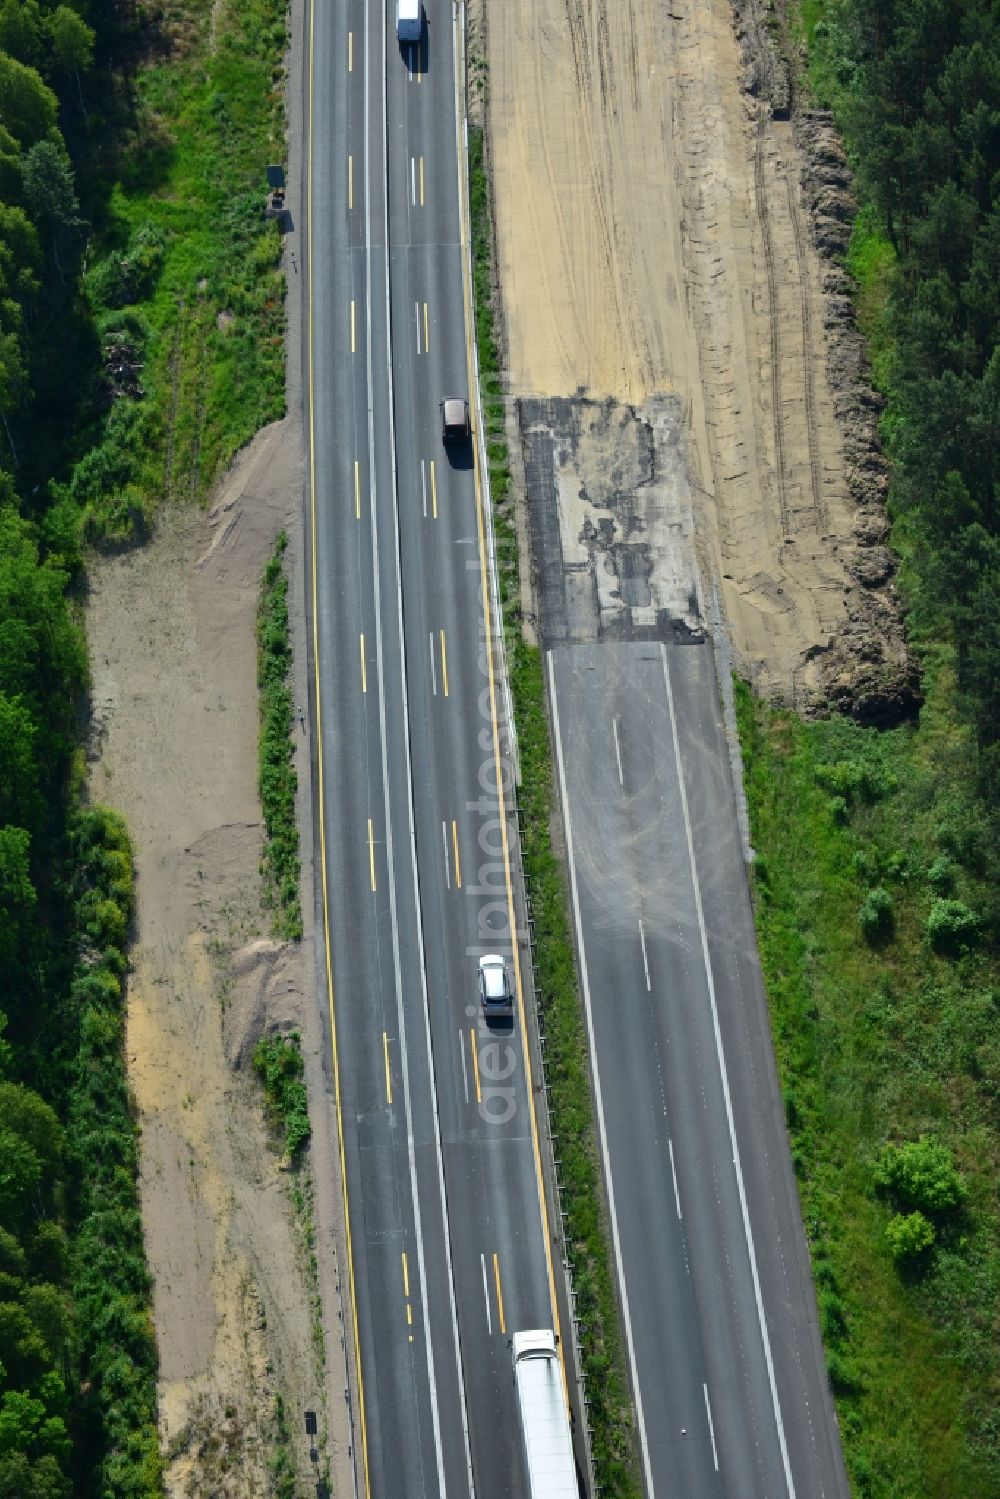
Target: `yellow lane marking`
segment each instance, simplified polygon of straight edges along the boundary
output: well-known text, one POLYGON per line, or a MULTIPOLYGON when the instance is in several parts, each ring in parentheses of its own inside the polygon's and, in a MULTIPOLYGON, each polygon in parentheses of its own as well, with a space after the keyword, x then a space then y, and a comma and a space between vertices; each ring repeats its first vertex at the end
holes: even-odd
POLYGON ((409 1285, 408 1260, 407 1254, 404 1250, 401 1255, 404 1292, 404 1296, 408 1299, 410 1294, 409 1285))
POLYGON ((349 210, 353 210, 354 205, 353 198, 353 181, 354 177, 353 170, 353 155, 348 155, 348 204, 349 210))
POLYGON ((389 1053, 389 1040, 387 1032, 383 1031, 383 1037, 385 1076, 385 1082, 387 1098, 387 1102, 391 1105, 392 1101, 392 1094, 391 1075, 389 1053))
POLYGON ((498 1256, 496 1252, 493 1253, 493 1265, 496 1289, 500 1327, 501 1334, 505 1334, 506 1330, 503 1298, 502 1291, 498 1256))
POLYGON ((351 348, 352 354, 356 352, 356 307, 355 300, 352 298, 350 309, 350 326, 351 348))
POLYGON ((443 693, 446 698, 449 694, 445 633, 444 629, 440 629, 439 633, 442 670, 443 693))
POLYGON ((353 73, 353 31, 348 31, 348 71, 353 73))
MULTIPOLYGON (((333 977, 328 882, 328 863, 325 817, 325 779, 323 754, 317 755, 317 780, 325 976, 329 1020, 340 1179, 344 1210, 348 1279, 355 1375, 357 1383, 364 1497, 370 1495, 369 1456, 355 1277, 349 1191, 348 1186, 333 977)), ((314 33, 315 23, 315 0, 309 0, 307 173, 306 238, 307 245, 308 429, 309 451, 312 632, 317 743, 323 744, 323 721, 318 596, 315 415, 315 342, 313 265, 313 162, 315 67, 314 33)))
MULTIPOLYGON (((529 1046, 510 858, 497 710, 490 583, 487 561, 484 511, 478 442, 473 440, 473 461, 482 600, 495 769, 499 807, 499 817, 515 983, 538 1197, 540 1206, 553 1325, 560 1353, 566 1399, 569 1404, 569 1389, 551 1249, 552 1241, 535 1109, 533 1075, 529 1046)), ((461 242, 464 265, 468 265, 470 240, 467 211, 468 163, 463 130, 457 128, 457 165, 461 242)), ((475 378, 476 366, 473 354, 473 315, 470 303, 468 274, 462 276, 466 340, 467 373, 473 413, 478 405, 478 391, 475 378)), ((461 81, 460 73, 462 50, 460 45, 455 47, 456 94, 461 81)))
POLYGON ((368 841, 370 876, 371 890, 376 891, 376 877, 374 848, 373 825, 372 819, 368 818, 368 841))
POLYGON ((365 638, 363 632, 360 636, 360 653, 361 667, 362 689, 363 693, 367 693, 367 674, 366 669, 365 638))
POLYGON ((456 886, 461 889, 461 868, 456 819, 452 819, 452 839, 456 881, 456 886))
POLYGON ((355 506, 355 513, 356 519, 360 520, 361 515, 360 496, 360 465, 358 460, 354 461, 354 484, 355 506))
POLYGON ((478 1060, 477 1037, 475 1027, 470 1027, 470 1046, 472 1058, 477 1103, 482 1103, 480 1076, 478 1060))
POLYGON ((423 207, 425 202, 424 189, 424 156, 419 156, 419 198, 420 206, 423 207))
POLYGON ((432 516, 436 519, 438 514, 437 501, 436 474, 435 460, 431 459, 430 464, 431 492, 432 496, 432 516))
POLYGON ((413 1316, 412 1306, 408 1301, 406 1307, 407 1322, 409 1326, 412 1326, 413 1316))
POLYGON ((424 351, 425 354, 429 352, 429 324, 428 305, 426 301, 423 304, 424 351))

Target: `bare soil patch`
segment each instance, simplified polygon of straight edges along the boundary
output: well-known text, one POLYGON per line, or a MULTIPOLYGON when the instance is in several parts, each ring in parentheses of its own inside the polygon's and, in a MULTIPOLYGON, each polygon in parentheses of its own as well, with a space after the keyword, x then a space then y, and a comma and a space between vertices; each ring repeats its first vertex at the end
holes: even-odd
POLYGON ((485 9, 490 158, 511 397, 621 402, 640 420, 623 421, 621 431, 645 442, 643 414, 664 403, 681 411, 686 513, 661 523, 692 524, 703 593, 721 604, 738 666, 761 692, 810 711, 831 703, 864 719, 887 719, 912 708, 916 689, 894 594, 892 558, 885 548, 884 476, 864 460, 851 424, 873 426, 854 389, 831 371, 831 300, 844 299, 844 278, 821 259, 812 229, 848 224, 851 205, 826 137, 814 130, 809 187, 804 193, 802 131, 788 119, 788 83, 750 0, 742 0, 738 39, 730 0, 701 0, 668 8, 651 0, 511 0, 485 9))
MULTIPOLYGON (((298 428, 289 420, 261 432, 222 483, 211 513, 168 509, 145 548, 94 563, 87 612, 93 683, 90 795, 124 812, 135 844, 137 916, 128 991, 128 1067, 141 1125, 141 1192, 160 1361, 160 1420, 171 1495, 257 1496, 271 1491, 279 1395, 287 1412, 290 1452, 302 1481, 316 1479, 301 1418, 304 1408, 316 1409, 338 1492, 348 1492, 335 1226, 336 1162, 323 1090, 325 1045, 315 994, 311 947, 273 943, 260 902, 261 821, 257 793, 256 611, 262 570, 282 526, 289 532, 291 567, 301 567, 301 454, 298 428), (262 1092, 249 1067, 254 1041, 266 1030, 301 1032, 310 1090, 321 1302, 309 1274, 301 1224, 290 1204, 287 1173, 264 1124, 262 1092), (324 1369, 317 1332, 326 1326, 329 1358, 324 1369)), ((304 733, 298 774, 308 812, 308 763, 304 733)))

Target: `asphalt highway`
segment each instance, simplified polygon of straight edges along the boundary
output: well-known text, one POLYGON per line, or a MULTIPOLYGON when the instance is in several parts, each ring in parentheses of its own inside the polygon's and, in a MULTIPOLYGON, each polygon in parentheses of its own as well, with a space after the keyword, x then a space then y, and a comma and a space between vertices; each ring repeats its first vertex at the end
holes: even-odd
POLYGON ((569 645, 547 652, 548 678, 598 1114, 647 1494, 690 1499, 846 1498, 848 1491, 822 1353, 813 1289, 772 1052, 711 645, 650 640, 569 645))
POLYGON ((492 613, 486 590, 486 503, 471 449, 447 452, 441 443, 439 400, 471 393, 451 5, 431 0, 423 46, 400 49, 384 9, 349 0, 342 6, 307 4, 305 346, 310 613, 321 928, 328 936, 324 977, 346 1181, 352 1343, 357 1374, 353 1402, 359 1492, 392 1498, 432 1495, 520 1496, 525 1493, 508 1339, 515 1328, 560 1326, 526 1019, 529 975, 517 914, 522 908, 492 613), (486 951, 507 955, 518 996, 513 1024, 488 1028, 478 1010, 477 963, 486 951))

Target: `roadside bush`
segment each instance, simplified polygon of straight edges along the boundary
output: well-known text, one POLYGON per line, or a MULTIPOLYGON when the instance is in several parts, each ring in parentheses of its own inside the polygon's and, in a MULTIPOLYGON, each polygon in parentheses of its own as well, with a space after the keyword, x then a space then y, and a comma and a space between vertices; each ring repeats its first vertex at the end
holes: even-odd
POLYGON ((305 1086, 302 1080, 303 1068, 299 1035, 293 1032, 287 1036, 265 1037, 258 1042, 253 1053, 253 1070, 263 1083, 269 1112, 282 1129, 285 1149, 289 1158, 293 1159, 311 1135, 305 1086))
POLYGON ((908 1142, 900 1146, 889 1144, 883 1150, 875 1169, 875 1183, 881 1190, 893 1192, 903 1205, 926 1214, 942 1214, 958 1207, 966 1195, 965 1186, 955 1166, 951 1151, 932 1136, 924 1135, 914 1142, 908 1142))
POLYGON ((954 956, 975 943, 978 937, 980 927, 979 918, 961 901, 950 898, 939 898, 934 901, 925 928, 925 934, 932 948, 943 955, 954 956))
POLYGON ((265 570, 257 623, 258 653, 258 684, 260 692, 259 787, 266 834, 263 864, 265 902, 275 910, 274 928, 278 935, 294 940, 302 936, 302 918, 299 891, 300 862, 296 804, 297 779, 291 738, 292 702, 287 683, 291 662, 287 599, 288 586, 282 563, 288 537, 282 531, 265 570))
POLYGON ((817 783, 836 797, 842 798, 849 806, 873 804, 896 790, 896 781, 891 772, 874 757, 843 760, 817 766, 815 772, 817 783))
POLYGON ((882 886, 876 886, 867 896, 858 911, 858 918, 864 937, 870 945, 886 940, 892 935, 894 927, 894 912, 892 899, 888 891, 882 886))
POLYGON ((892 1258, 899 1264, 912 1262, 924 1254, 934 1244, 935 1230, 923 1213, 915 1211, 908 1214, 895 1214, 890 1220, 885 1231, 885 1239, 892 1258))
POLYGON ((108 309, 118 309, 144 300, 152 290, 164 259, 166 244, 165 232, 159 226, 146 222, 133 232, 125 251, 112 251, 97 261, 85 276, 85 289, 91 302, 108 309))

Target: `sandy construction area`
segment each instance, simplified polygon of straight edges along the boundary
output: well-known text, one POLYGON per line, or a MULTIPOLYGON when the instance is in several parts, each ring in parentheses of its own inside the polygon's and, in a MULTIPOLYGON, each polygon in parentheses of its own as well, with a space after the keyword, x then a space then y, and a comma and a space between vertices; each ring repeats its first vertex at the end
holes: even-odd
MULTIPOLYGON (((171 1496, 258 1496, 270 1491, 279 1395, 286 1409, 290 1451, 302 1482, 315 1481, 302 1411, 316 1409, 322 1426, 321 1459, 330 1456, 343 1493, 349 1489, 337 1267, 337 1180, 324 1068, 326 1045, 314 992, 311 947, 273 943, 260 902, 261 821, 256 785, 257 712, 255 619, 262 568, 283 525, 290 533, 289 565, 301 566, 299 511, 301 460, 298 430, 288 421, 261 432, 223 483, 211 512, 168 510, 147 547, 92 564, 87 619, 93 681, 90 794, 125 814, 135 846, 137 917, 128 987, 127 1059, 141 1127, 141 1193, 160 1365, 160 1422, 171 1496), (310 1281, 302 1229, 291 1208, 286 1171, 265 1127, 262 1093, 249 1065, 254 1042, 264 1031, 294 1029, 301 1032, 310 1092, 319 1288, 310 1281), (326 1368, 316 1336, 319 1324, 326 1329, 326 1368)), ((299 786, 309 788, 308 750, 303 735, 299 786)))
MULTIPOLYGON (((646 442, 660 419, 680 425, 678 511, 661 522, 690 535, 707 612, 720 603, 738 662, 760 691, 808 708, 830 698, 863 717, 865 694, 896 694, 909 672, 900 635, 878 485, 848 484, 844 408, 829 378, 828 306, 832 275, 816 251, 801 182, 803 159, 791 125, 745 89, 759 33, 753 11, 744 12, 742 55, 729 0, 508 0, 485 2, 485 40, 489 84, 488 125, 510 394, 535 419, 537 401, 571 396, 628 407, 637 441, 646 442)), ((576 453, 567 466, 587 486, 588 454, 576 453)), ((601 454, 592 483, 610 472, 601 454)))

